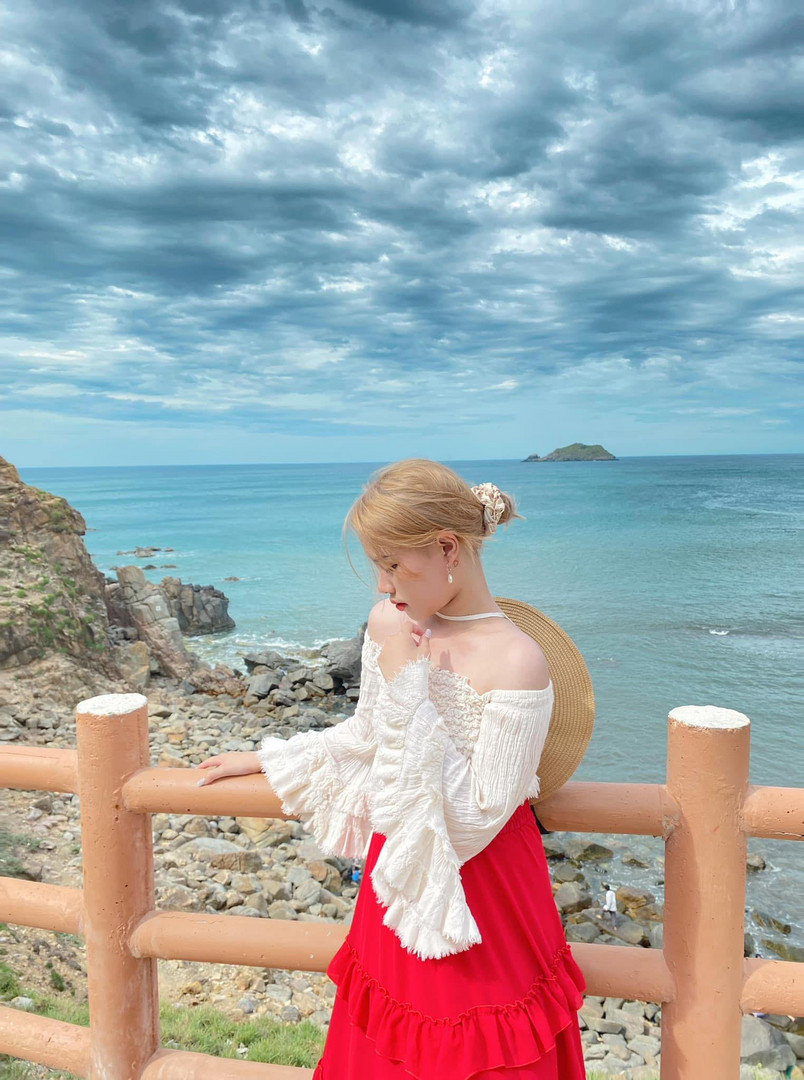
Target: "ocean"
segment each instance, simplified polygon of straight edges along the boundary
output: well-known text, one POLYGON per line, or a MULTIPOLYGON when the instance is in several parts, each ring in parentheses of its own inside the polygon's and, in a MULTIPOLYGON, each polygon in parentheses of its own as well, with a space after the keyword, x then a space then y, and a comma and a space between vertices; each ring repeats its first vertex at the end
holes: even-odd
MULTIPOLYGON (((801 787, 804 767, 804 455, 762 455, 625 457, 613 462, 529 463, 505 460, 448 462, 471 484, 491 481, 514 495, 524 519, 502 526, 486 546, 484 564, 492 594, 526 600, 561 625, 582 653, 593 681, 596 703, 595 731, 575 779, 660 782, 665 778, 667 715, 676 706, 709 704, 741 711, 751 719, 751 783, 801 787)), ((305 649, 355 635, 376 599, 371 569, 353 535, 349 547, 359 577, 350 566, 340 533, 347 510, 379 463, 19 469, 24 481, 65 497, 88 521, 87 545, 98 568, 110 575, 114 565, 155 563, 159 569, 145 572, 154 582, 169 574, 191 583, 216 585, 229 597, 235 631, 187 642, 203 659, 242 668, 242 653, 258 648, 305 649), (148 560, 116 555, 137 545, 176 549, 148 560)), ((796 923, 798 942, 804 941, 804 900, 790 905, 791 876, 804 895, 804 869, 799 845, 751 840, 748 849, 761 851, 773 866, 762 875, 765 902, 796 923)))

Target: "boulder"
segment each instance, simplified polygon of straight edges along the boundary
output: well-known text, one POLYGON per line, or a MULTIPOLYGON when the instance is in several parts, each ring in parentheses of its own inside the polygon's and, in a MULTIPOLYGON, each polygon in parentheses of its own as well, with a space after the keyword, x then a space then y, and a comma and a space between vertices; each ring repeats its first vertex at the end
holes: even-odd
POLYGON ((364 623, 356 637, 348 640, 328 642, 320 649, 321 655, 327 660, 327 669, 332 678, 341 680, 344 684, 353 685, 360 683, 363 638, 368 623, 364 623))
POLYGON ((235 628, 235 623, 228 613, 229 600, 223 592, 210 585, 183 584, 181 579, 168 576, 162 579, 161 584, 167 599, 170 611, 177 620, 181 633, 187 636, 194 636, 225 632, 235 628))
POLYGON ((250 673, 255 667, 262 666, 270 668, 278 668, 283 666, 286 662, 286 658, 279 653, 273 650, 265 650, 244 655, 243 659, 247 669, 250 673))
POLYGON ((799 963, 804 963, 804 947, 768 938, 762 938, 762 944, 765 949, 773 953, 780 958, 784 960, 799 963))
POLYGON ((273 675, 269 674, 261 674, 253 676, 246 681, 247 688, 247 692, 255 698, 260 699, 267 697, 272 689, 279 687, 279 679, 273 675))
POLYGON ((573 861, 604 861, 613 858, 613 852, 610 848, 579 836, 567 839, 564 846, 565 856, 573 861))
POLYGON ((141 641, 125 641, 113 647, 113 656, 124 678, 134 686, 144 688, 150 685, 150 674, 151 658, 146 644, 141 641))
POLYGON ((754 919, 760 927, 767 929, 773 930, 786 935, 791 933, 791 924, 785 920, 779 919, 764 910, 758 909, 754 909, 752 913, 754 919))
POLYGON ((588 907, 591 902, 591 897, 587 889, 576 881, 562 883, 555 892, 554 899, 559 911, 563 914, 578 912, 588 907))
POLYGON ((751 1014, 747 1014, 742 1016, 741 1027, 741 1040, 740 1057, 743 1064, 755 1066, 762 1066, 782 1072, 796 1064, 795 1054, 781 1032, 764 1020, 751 1014))

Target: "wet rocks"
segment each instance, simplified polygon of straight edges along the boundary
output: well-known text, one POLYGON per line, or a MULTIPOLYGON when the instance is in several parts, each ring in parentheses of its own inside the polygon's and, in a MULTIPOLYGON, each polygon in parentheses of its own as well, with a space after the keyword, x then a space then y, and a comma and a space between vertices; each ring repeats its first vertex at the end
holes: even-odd
POLYGON ((595 861, 602 861, 611 859, 614 853, 611 849, 585 837, 573 837, 564 844, 564 857, 576 862, 595 861))

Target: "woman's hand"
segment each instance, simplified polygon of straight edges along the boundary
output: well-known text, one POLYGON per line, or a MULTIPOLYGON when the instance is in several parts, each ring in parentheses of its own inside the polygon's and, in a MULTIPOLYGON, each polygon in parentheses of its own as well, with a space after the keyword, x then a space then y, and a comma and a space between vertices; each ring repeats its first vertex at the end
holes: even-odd
POLYGON ((408 620, 401 630, 394 634, 390 635, 386 638, 377 660, 379 668, 386 680, 390 681, 401 669, 405 664, 423 656, 430 657, 429 631, 408 620))
POLYGON ((197 768, 207 770, 206 775, 200 778, 197 786, 204 786, 220 779, 230 776, 246 775, 261 772, 261 766, 257 751, 249 752, 227 752, 214 756, 199 763, 197 768))

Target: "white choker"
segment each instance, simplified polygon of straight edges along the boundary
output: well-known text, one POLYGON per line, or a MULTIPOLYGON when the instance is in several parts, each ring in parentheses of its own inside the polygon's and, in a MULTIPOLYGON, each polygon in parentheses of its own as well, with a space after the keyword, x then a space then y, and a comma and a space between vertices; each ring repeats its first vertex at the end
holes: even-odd
POLYGON ((494 612, 481 613, 459 616, 450 616, 437 611, 435 614, 441 618, 452 621, 458 621, 479 619, 487 617, 500 617, 509 618, 504 612, 494 612))

